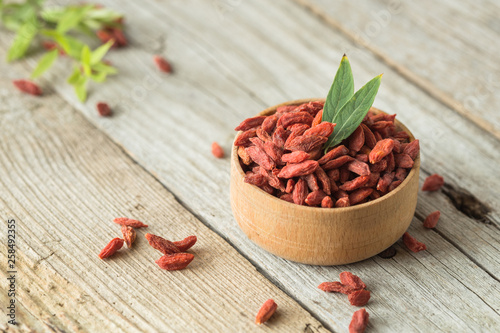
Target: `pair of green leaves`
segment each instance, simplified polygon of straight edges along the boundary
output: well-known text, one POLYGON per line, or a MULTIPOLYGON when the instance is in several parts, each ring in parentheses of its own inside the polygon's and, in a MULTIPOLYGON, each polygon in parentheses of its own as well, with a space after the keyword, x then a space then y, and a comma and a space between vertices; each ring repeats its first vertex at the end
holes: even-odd
POLYGON ((325 152, 330 148, 340 143, 352 134, 360 124, 366 115, 373 103, 380 85, 382 74, 374 78, 355 93, 354 92, 354 81, 349 61, 346 55, 344 55, 341 62, 333 83, 326 99, 323 111, 322 121, 327 121, 336 124, 334 131, 329 138, 324 147, 325 152))

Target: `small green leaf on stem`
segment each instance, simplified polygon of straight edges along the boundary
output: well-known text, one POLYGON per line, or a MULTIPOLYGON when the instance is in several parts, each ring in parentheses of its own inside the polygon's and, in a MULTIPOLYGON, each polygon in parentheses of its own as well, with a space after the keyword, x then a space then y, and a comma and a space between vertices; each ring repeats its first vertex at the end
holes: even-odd
POLYGON ((352 98, 337 112, 332 121, 332 122, 337 124, 333 133, 325 145, 325 151, 338 144, 343 140, 350 136, 360 124, 366 115, 373 103, 381 82, 381 79, 383 74, 377 76, 356 92, 352 98))
POLYGON ((107 42, 107 43, 100 46, 91 53, 90 60, 90 65, 94 65, 100 62, 112 46, 115 43, 111 40, 107 42))
POLYGON ((15 38, 8 52, 7 59, 9 62, 23 57, 26 53, 33 39, 36 35, 38 30, 38 23, 35 17, 34 17, 24 23, 19 29, 15 38))
POLYGON ((354 82, 352 72, 349 61, 346 55, 344 54, 330 90, 325 103, 322 117, 322 121, 332 122, 333 119, 338 112, 354 94, 354 82))
POLYGON ((44 73, 45 71, 49 69, 57 58, 59 53, 59 50, 55 49, 51 51, 50 51, 43 56, 40 60, 37 66, 33 72, 31 76, 33 79, 38 77, 44 73))

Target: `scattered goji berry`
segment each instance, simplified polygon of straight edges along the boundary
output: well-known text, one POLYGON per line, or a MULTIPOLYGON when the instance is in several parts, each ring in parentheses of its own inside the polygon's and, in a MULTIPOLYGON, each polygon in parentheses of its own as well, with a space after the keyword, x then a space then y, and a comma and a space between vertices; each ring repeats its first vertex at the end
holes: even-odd
POLYGON ((348 299, 351 304, 351 305, 358 306, 362 306, 366 305, 370 298, 370 291, 366 290, 357 290, 348 294, 348 299))
POLYGON ((225 154, 223 149, 217 142, 213 142, 211 148, 212 154, 217 158, 223 158, 225 154))
POLYGON ((133 219, 132 219, 125 217, 121 217, 119 218, 115 218, 113 221, 113 222, 121 225, 125 225, 130 226, 134 228, 148 227, 149 226, 145 224, 140 221, 133 219))
POLYGON ((366 284, 357 276, 348 271, 344 271, 339 274, 340 282, 345 285, 349 286, 354 290, 364 289, 366 288, 366 284))
POLYGON ((113 255, 117 251, 122 248, 123 244, 124 244, 124 240, 120 238, 114 238, 104 247, 98 255, 100 259, 104 259, 109 257, 113 255))
POLYGON ((349 333, 364 333, 365 330, 369 320, 369 315, 367 311, 363 308, 353 313, 351 321, 349 325, 349 333))
POLYGON ((197 237, 193 235, 191 236, 189 236, 180 241, 174 241, 173 244, 182 252, 184 252, 191 248, 197 241, 197 237))
POLYGON ((172 68, 169 62, 164 58, 158 55, 153 56, 153 58, 155 64, 159 70, 165 73, 170 73, 172 72, 172 68))
POLYGON ((148 241, 149 245, 155 249, 158 250, 166 255, 177 253, 181 252, 179 248, 172 242, 159 236, 147 233, 146 232, 145 237, 148 241))
POLYGON ((432 174, 434 175, 431 175, 426 178, 422 187, 422 191, 436 191, 440 189, 444 184, 444 178, 441 176, 437 174, 432 174))
POLYGON ((136 238, 136 233, 135 229, 131 227, 126 225, 122 225, 121 227, 121 231, 123 235, 123 238, 128 248, 129 247, 130 248, 135 240, 136 238))
POLYGON ((172 254, 166 254, 154 262, 161 268, 170 271, 177 270, 181 270, 187 267, 191 263, 194 258, 194 255, 189 253, 176 253, 172 254))
POLYGON ((104 102, 99 102, 96 104, 96 108, 100 116, 105 117, 111 116, 112 115, 112 111, 108 104, 104 102))
POLYGON ((434 211, 427 216, 423 223, 423 226, 426 228, 435 228, 435 227, 437 224, 440 217, 440 211, 434 211))
POLYGON ((405 232, 403 236, 403 241, 407 248, 414 252, 419 252, 427 249, 425 244, 418 241, 407 232, 405 232))
POLYGON ((273 299, 268 299, 267 301, 263 303, 256 316, 255 323, 259 325, 269 320, 270 318, 275 312, 277 308, 277 305, 273 299))
POLYGON ((21 91, 32 95, 38 96, 42 95, 42 91, 38 85, 28 80, 24 79, 19 79, 21 80, 16 80, 12 81, 15 87, 21 91))

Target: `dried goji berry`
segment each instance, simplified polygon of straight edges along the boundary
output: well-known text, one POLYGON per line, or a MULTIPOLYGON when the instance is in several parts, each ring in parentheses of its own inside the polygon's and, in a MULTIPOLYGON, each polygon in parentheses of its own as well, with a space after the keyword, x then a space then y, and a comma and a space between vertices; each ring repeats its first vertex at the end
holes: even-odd
POLYGON ((249 155, 246 152, 245 147, 241 146, 239 146, 238 149, 238 156, 239 156, 241 161, 246 165, 250 165, 253 162, 249 155))
POLYGON ((373 164, 379 162, 386 156, 390 153, 391 153, 394 146, 394 144, 393 140, 389 139, 384 139, 379 141, 378 141, 375 146, 372 150, 369 155, 369 161, 373 164))
POLYGON ((223 158, 225 154, 224 155, 224 151, 222 148, 217 142, 213 142, 211 148, 212 154, 217 158, 223 158))
POLYGON ((440 217, 440 211, 434 211, 427 216, 423 223, 423 226, 426 228, 435 228, 435 227, 437 224, 440 217))
POLYGON ((246 131, 250 129, 254 128, 262 124, 266 118, 266 116, 255 116, 257 117, 248 118, 246 119, 238 125, 235 129, 237 131, 246 131))
POLYGON ((341 146, 336 147, 331 150, 318 160, 319 165, 320 164, 324 164, 341 156, 344 155, 348 154, 349 150, 343 145, 339 145, 341 146))
POLYGON ((418 241, 407 232, 405 232, 403 236, 403 241, 407 248, 414 252, 418 252, 424 250, 426 250, 426 246, 425 244, 418 241))
POLYGON ((334 203, 331 197, 330 196, 326 196, 322 199, 321 203, 321 207, 326 208, 332 208, 334 207, 334 203))
POLYGON ((320 205, 323 199, 326 195, 323 191, 319 190, 315 191, 313 191, 308 194, 305 200, 306 204, 310 206, 316 206, 320 205))
POLYGON ((266 131, 268 134, 272 134, 272 133, 276 126, 276 124, 278 120, 278 116, 276 115, 270 115, 272 116, 267 116, 265 120, 263 121, 261 126, 262 130, 266 131))
POLYGON ((307 175, 313 173, 319 166, 318 162, 313 160, 308 160, 303 162, 295 164, 289 164, 282 168, 277 177, 284 178, 290 178, 307 175))
POLYGON ((21 91, 32 95, 38 96, 42 95, 42 91, 38 85, 28 80, 22 79, 18 80, 16 80, 12 81, 15 87, 21 91))
POLYGON ((322 121, 323 110, 320 110, 316 115, 314 118, 313 123, 312 121, 311 127, 313 127, 320 124, 322 121))
POLYGON ((319 285, 318 288, 326 292, 337 292, 342 293, 347 295, 351 293, 355 290, 350 287, 345 285, 340 282, 336 281, 332 282, 324 282, 319 285))
POLYGON ((350 204, 353 205, 354 205, 362 201, 368 197, 369 197, 373 190, 372 188, 361 188, 356 190, 349 195, 350 204))
POLYGON ((401 154, 397 154, 393 157, 395 157, 395 161, 397 166, 403 168, 412 168, 414 163, 413 159, 407 154, 403 153, 401 154))
POLYGON ((358 306, 362 306, 366 305, 370 298, 370 291, 366 290, 357 290, 348 294, 348 299, 351 304, 351 305, 358 306))
POLYGON ((242 132, 235 140, 234 145, 237 146, 242 146, 246 147, 250 145, 251 142, 250 139, 256 136, 256 130, 254 129, 249 129, 249 130, 242 132))
POLYGON ((98 102, 96 105, 97 110, 100 116, 107 117, 112 115, 112 113, 111 109, 107 103, 103 102, 98 102))
POLYGON ((167 271, 180 270, 186 268, 190 264, 194 258, 194 255, 189 253, 176 253, 172 254, 167 254, 163 256, 154 262, 162 269, 169 270, 167 271))
POLYGON ((369 165, 356 159, 353 160, 353 161, 347 164, 347 166, 348 170, 362 176, 370 175, 371 171, 369 165))
POLYGON ((136 238, 136 232, 134 228, 130 227, 131 226, 122 225, 121 227, 122 235, 123 233, 123 238, 128 248, 129 246, 129 249, 132 245, 136 238))
POLYGON ((315 172, 315 174, 318 180, 321 185, 321 187, 325 193, 325 194, 330 195, 331 193, 331 181, 330 179, 324 170, 320 167, 318 167, 315 172))
POLYGON ((353 179, 353 180, 345 182, 344 184, 339 187, 341 190, 348 191, 352 191, 359 188, 363 186, 370 180, 370 176, 360 176, 358 177, 353 179))
POLYGON ((305 176, 303 176, 303 179, 307 182, 308 188, 312 191, 317 191, 320 189, 317 178, 315 174, 309 174, 305 176))
POLYGON ((322 166, 324 170, 336 169, 349 162, 353 161, 354 159, 353 157, 346 155, 334 159, 327 162, 322 166))
POLYGON ((259 173, 247 172, 245 176, 244 181, 246 183, 252 184, 260 187, 266 183, 267 179, 265 176, 259 173))
POLYGON ((307 185, 305 180, 301 178, 297 182, 294 187, 292 194, 294 203, 299 205, 303 205, 308 194, 308 192, 307 185))
POLYGON ((260 128, 257 128, 256 133, 257 137, 263 141, 264 142, 272 141, 272 138, 268 132, 262 129, 262 127, 258 127, 260 128))
POLYGON ((335 204, 335 207, 346 207, 350 206, 350 202, 349 197, 343 197, 338 199, 335 204))
POLYGON ((344 271, 339 274, 340 281, 341 283, 350 287, 354 290, 364 289, 366 288, 366 284, 357 276, 348 271, 344 271))
POLYGON ((422 191, 436 191, 440 189, 444 184, 444 178, 441 176, 437 174, 432 174, 434 175, 429 176, 426 178, 422 187, 422 191))
POLYGON ((158 55, 154 55, 156 56, 153 56, 153 60, 159 70, 166 73, 170 73, 172 72, 172 68, 169 62, 164 58, 158 55))
POLYGON ((348 148, 352 151, 358 152, 362 147, 365 143, 365 137, 363 129, 361 126, 358 126, 354 132, 349 136, 348 141, 348 148))
POLYGON ((99 254, 99 258, 102 259, 112 256, 117 251, 122 248, 123 244, 124 244, 124 240, 119 238, 114 238, 105 246, 99 254))
POLYGON ((301 123, 306 124, 311 127, 312 121, 315 119, 307 112, 295 112, 293 113, 286 113, 280 117, 277 124, 280 126, 284 127, 286 129, 290 126, 294 124, 301 123))
POLYGON ((351 321, 349 325, 349 333, 364 333, 365 330, 369 320, 369 315, 364 308, 363 308, 353 313, 351 321))
POLYGON ((280 199, 291 203, 294 203, 293 199, 293 195, 290 193, 285 193, 280 196, 280 199))
POLYGON ((145 237, 148 241, 149 245, 159 251, 167 255, 170 254, 177 253, 181 252, 179 248, 172 242, 159 236, 147 233, 146 233, 145 237))
POLYGON ((297 137, 296 137, 287 144, 285 144, 285 149, 292 151, 301 151, 310 152, 316 149, 321 147, 329 138, 315 135, 302 135, 297 137))
POLYGON ((304 132, 304 135, 315 135, 329 138, 328 137, 333 133, 335 125, 329 122, 324 122, 312 127, 304 132))
POLYGON ((262 167, 267 170, 272 170, 276 165, 276 164, 266 152, 262 149, 256 146, 253 146, 246 148, 246 151, 253 161, 262 167))
POLYGON ((281 160, 286 163, 300 163, 307 160, 310 156, 310 154, 303 151, 296 151, 287 154, 283 154, 281 160))
POLYGON ((408 154, 414 161, 418 155, 420 149, 419 144, 419 140, 417 139, 411 142, 404 148, 403 153, 408 154))
POLYGON ((255 323, 259 325, 269 320, 270 318, 275 312, 277 308, 277 305, 273 299, 268 299, 261 307, 258 312, 256 316, 255 323))
POLYGON ((180 241, 174 241, 173 244, 182 252, 184 252, 191 248, 197 241, 197 237, 193 235, 191 236, 189 236, 180 241))
POLYGON ((121 225, 125 225, 130 226, 134 228, 148 227, 149 226, 145 224, 140 221, 133 219, 132 219, 125 217, 121 217, 119 218, 115 218, 113 221, 113 222, 121 225))

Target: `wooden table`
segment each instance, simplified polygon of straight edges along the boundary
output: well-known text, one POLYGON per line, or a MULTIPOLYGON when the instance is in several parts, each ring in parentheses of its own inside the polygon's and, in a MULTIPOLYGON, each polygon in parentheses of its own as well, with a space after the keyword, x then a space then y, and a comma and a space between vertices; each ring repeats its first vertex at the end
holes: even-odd
MULTIPOLYGON (((316 288, 321 282, 337 280, 340 272, 348 270, 362 277, 373 294, 366 308, 370 315, 369 332, 500 332, 500 112, 500 72, 498 52, 500 48, 500 7, 493 1, 350 1, 334 2, 323 0, 269 1, 259 0, 171 1, 98 1, 125 14, 130 47, 112 52, 108 57, 121 73, 102 85, 92 85, 88 101, 81 104, 65 81, 70 63, 63 60, 40 81, 46 95, 39 99, 15 91, 10 80, 30 75, 38 55, 8 65, 0 61, 0 144, 2 241, 0 247, 0 275, 3 291, 7 286, 7 220, 15 220, 17 235, 16 326, 6 326, 7 292, 0 293, 1 329, 10 332, 210 332, 278 331, 283 332, 346 332, 355 307, 349 305, 345 295, 325 293, 316 288), (229 204, 229 158, 215 159, 210 152, 211 141, 218 141, 229 153, 236 124, 266 107, 292 99, 326 95, 343 52, 349 54, 357 87, 382 71, 385 77, 374 105, 398 116, 421 141, 422 157, 421 183, 431 173, 443 174, 447 185, 438 193, 421 193, 410 233, 428 245, 427 252, 410 253, 399 240, 395 245, 396 255, 388 260, 378 256, 355 264, 330 267, 309 266, 283 260, 260 249, 243 234, 234 221, 229 204), (187 270, 172 272, 159 270, 153 260, 159 256, 139 232, 137 245, 110 260, 100 261, 96 255, 111 238, 120 236, 119 228, 111 220, 118 216, 129 216, 149 223, 148 231, 176 240, 195 233, 199 240, 192 252, 197 256, 187 270), (253 322, 257 310, 267 298, 274 298, 279 305, 276 316, 259 328, 253 322), (160 53, 171 61, 176 72, 167 76, 155 70, 151 55, 160 53), (429 231, 421 226, 426 214, 440 209, 442 216, 437 228, 429 231), (96 101, 107 101, 116 113, 110 118, 100 118, 95 111, 96 101)), ((12 34, 0 32, 1 56, 4 60, 12 34)))

